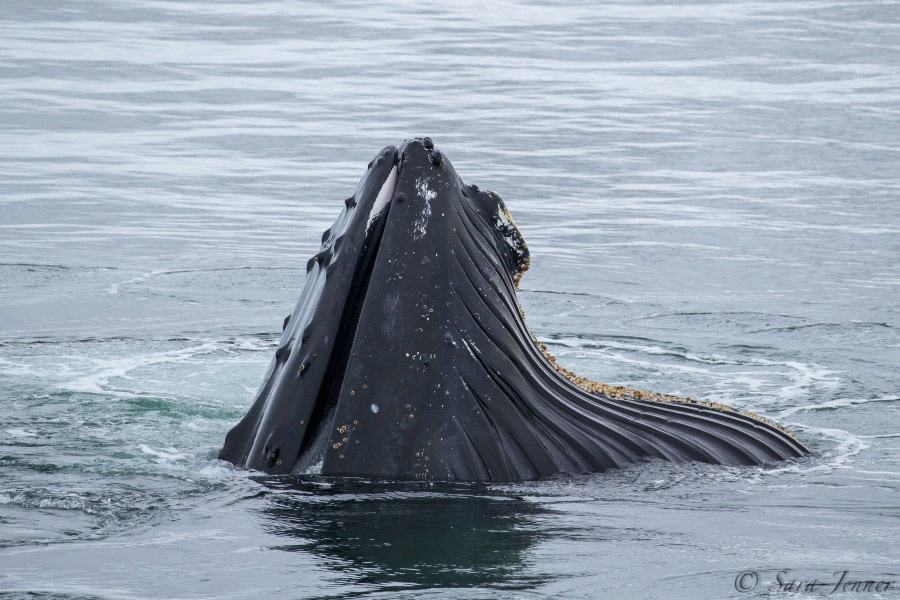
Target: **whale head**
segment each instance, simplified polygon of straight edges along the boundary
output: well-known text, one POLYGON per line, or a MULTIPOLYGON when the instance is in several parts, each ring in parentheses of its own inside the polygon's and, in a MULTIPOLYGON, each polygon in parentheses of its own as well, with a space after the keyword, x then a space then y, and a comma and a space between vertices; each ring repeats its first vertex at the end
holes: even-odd
MULTIPOLYGON (((282 338, 249 414, 229 433, 220 457, 243 466, 276 474, 305 469, 328 457, 349 465, 348 455, 355 451, 366 428, 389 428, 388 421, 403 413, 402 427, 409 428, 421 403, 413 398, 423 386, 411 385, 452 351, 462 351, 466 343, 455 325, 458 315, 446 312, 446 293, 452 293, 460 273, 489 278, 493 285, 501 285, 510 295, 528 264, 528 249, 499 195, 464 184, 450 162, 428 137, 406 141, 401 147, 387 146, 372 160, 352 196, 348 197, 334 225, 323 233, 321 248, 307 263, 307 282, 293 313, 285 319, 282 338), (336 413, 348 413, 336 421, 336 413)), ((436 381, 430 395, 447 405, 454 383, 436 381)))
POLYGON ((307 279, 297 305, 285 322, 279 346, 249 412, 229 433, 219 457, 237 465, 277 474, 318 470, 323 474, 412 479, 481 480, 519 480, 565 472, 601 471, 650 457, 735 464, 755 464, 802 455, 806 449, 779 427, 734 411, 686 399, 586 382, 558 366, 529 332, 516 299, 517 283, 529 264, 528 248, 500 196, 465 183, 428 137, 383 149, 370 164, 352 196, 346 199, 336 223, 324 233, 320 250, 307 264, 307 279))

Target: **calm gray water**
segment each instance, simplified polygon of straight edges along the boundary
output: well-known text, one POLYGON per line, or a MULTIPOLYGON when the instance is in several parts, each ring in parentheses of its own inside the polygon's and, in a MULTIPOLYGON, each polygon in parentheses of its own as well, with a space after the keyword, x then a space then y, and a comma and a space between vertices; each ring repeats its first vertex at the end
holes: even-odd
POLYGON ((286 1, 4 0, 0 25, 0 596, 12 598, 287 598, 360 596, 378 598, 659 598, 822 597, 812 593, 767 592, 780 570, 790 579, 831 581, 836 571, 851 570, 851 578, 897 581, 886 593, 835 593, 832 598, 894 597, 900 584, 900 302, 900 5, 896 2, 771 1, 674 3, 402 2, 319 4, 286 1), (504 196, 534 256, 520 296, 533 332, 573 371, 604 381, 715 400, 754 410, 788 424, 815 454, 797 463, 747 469, 652 463, 609 473, 511 485, 401 484, 258 478, 215 460, 226 431, 245 413, 303 283, 305 263, 377 149, 415 135, 432 135, 466 181, 504 196), (750 593, 736 592, 735 579, 745 569, 758 572, 758 586, 750 593))

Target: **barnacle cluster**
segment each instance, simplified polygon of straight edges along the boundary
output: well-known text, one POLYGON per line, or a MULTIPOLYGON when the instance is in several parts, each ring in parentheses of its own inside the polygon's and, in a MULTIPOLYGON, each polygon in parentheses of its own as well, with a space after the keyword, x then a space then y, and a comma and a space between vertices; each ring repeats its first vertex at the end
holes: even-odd
MULTIPOLYGON (((539 341, 534 335, 529 332, 533 341, 545 358, 556 371, 580 388, 589 393, 600 395, 614 400, 629 401, 640 401, 677 403, 699 405, 727 412, 737 412, 783 431, 787 433, 793 437, 793 433, 783 426, 769 419, 748 410, 737 410, 725 404, 718 402, 693 399, 689 397, 660 393, 636 388, 602 383, 578 375, 558 364, 557 360, 549 351, 546 345, 539 341)), ((519 305, 519 310, 524 322, 525 316, 524 311, 519 305)))
POLYGON ((490 192, 493 198, 499 202, 498 209, 495 218, 494 225, 500 233, 502 238, 510 247, 513 253, 515 262, 513 277, 514 286, 518 290, 519 283, 523 275, 528 269, 530 265, 530 253, 522 235, 516 226, 511 214, 497 194, 490 192))
MULTIPOLYGON (((640 389, 601 383, 578 375, 558 364, 557 360, 539 340, 529 331, 531 338, 548 362, 558 373, 588 393, 600 395, 611 399, 625 401, 642 401, 699 405, 722 411, 739 413, 776 428, 793 436, 789 430, 779 424, 748 410, 737 410, 725 404, 713 401, 697 400, 689 397, 666 394, 640 389)), ((517 261, 513 277, 513 282, 517 290, 523 275, 530 267, 530 254, 524 240, 507 208, 501 203, 497 213, 495 225, 506 241, 514 251, 517 261)), ((519 304, 519 311, 524 324, 525 320, 524 311, 519 304)))

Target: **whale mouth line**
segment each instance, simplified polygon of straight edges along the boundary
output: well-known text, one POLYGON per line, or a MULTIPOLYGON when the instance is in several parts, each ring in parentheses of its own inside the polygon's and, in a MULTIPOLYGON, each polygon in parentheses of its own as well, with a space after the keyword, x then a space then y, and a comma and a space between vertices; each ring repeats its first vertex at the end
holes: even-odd
POLYGON ((374 269, 388 216, 396 189, 401 164, 399 160, 393 167, 374 201, 366 223, 367 249, 365 255, 360 260, 342 313, 333 351, 328 360, 329 367, 316 398, 313 413, 294 463, 303 466, 315 463, 324 457, 324 444, 317 444, 320 433, 330 431, 346 372, 351 359, 354 341, 374 269), (310 456, 301 459, 312 451, 310 456))

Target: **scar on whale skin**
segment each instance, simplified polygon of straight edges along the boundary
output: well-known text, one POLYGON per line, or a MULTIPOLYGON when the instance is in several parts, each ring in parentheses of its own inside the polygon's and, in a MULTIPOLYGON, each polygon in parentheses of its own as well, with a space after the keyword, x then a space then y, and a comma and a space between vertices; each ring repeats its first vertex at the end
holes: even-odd
POLYGON ((281 340, 249 412, 228 434, 219 457, 239 466, 275 474, 318 472, 326 475, 400 479, 512 481, 544 477, 563 472, 594 472, 624 466, 649 458, 752 466, 802 456, 809 451, 783 427, 759 416, 718 403, 594 382, 565 370, 528 329, 515 291, 530 262, 528 247, 500 195, 464 184, 448 159, 427 137, 384 148, 373 160, 332 226, 322 237, 322 248, 308 264, 307 280, 292 314, 284 320, 281 340))

